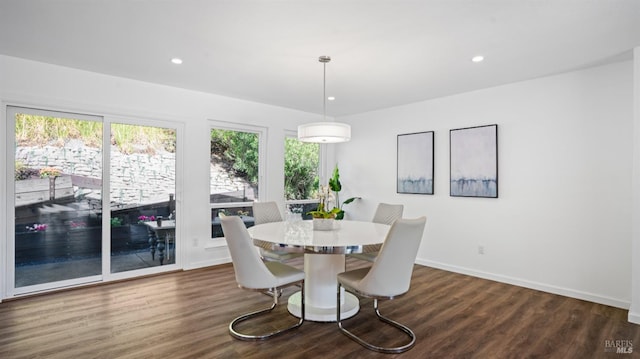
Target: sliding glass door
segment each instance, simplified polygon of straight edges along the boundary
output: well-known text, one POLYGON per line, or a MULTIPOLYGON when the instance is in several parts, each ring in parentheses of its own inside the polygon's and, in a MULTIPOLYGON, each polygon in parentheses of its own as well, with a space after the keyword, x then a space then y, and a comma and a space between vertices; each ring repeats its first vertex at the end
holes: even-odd
POLYGON ((176 182, 176 129, 127 124, 113 123, 110 125, 112 142, 110 154, 110 195, 111 273, 116 273, 176 263, 176 208, 175 204, 176 182))
POLYGON ((82 282, 99 280, 102 272, 102 219, 103 125, 100 117, 9 107, 8 114, 15 123, 14 151, 13 210, 13 240, 10 244, 13 254, 9 259, 14 269, 14 285, 18 292, 23 288, 27 291, 35 291, 57 286, 66 286, 82 282))
POLYGON ((40 110, 8 106, 7 112, 9 139, 7 146, 9 169, 14 171, 12 180, 8 181, 8 251, 7 256, 10 296, 106 280, 159 272, 166 270, 177 263, 176 212, 176 129, 141 125, 130 123, 105 121, 102 117, 40 110))

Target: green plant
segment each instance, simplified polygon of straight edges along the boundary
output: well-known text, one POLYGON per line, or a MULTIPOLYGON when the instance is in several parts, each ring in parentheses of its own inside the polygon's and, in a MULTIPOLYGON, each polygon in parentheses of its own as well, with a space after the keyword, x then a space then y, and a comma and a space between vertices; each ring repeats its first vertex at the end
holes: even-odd
POLYGON ((39 178, 40 174, 39 170, 32 168, 27 167, 21 162, 16 160, 15 165, 15 170, 14 177, 16 181, 29 179, 34 178, 39 178))
POLYGON ((336 219, 340 220, 344 218, 345 212, 343 209, 343 206, 361 198, 359 197, 352 197, 348 199, 341 203, 339 199, 339 192, 341 191, 342 187, 340 180, 340 176, 339 171, 337 164, 336 163, 332 176, 329 180, 329 188, 334 192, 335 196, 335 202, 337 207, 333 209, 337 209, 336 215, 336 219))
POLYGON ((118 217, 115 217, 110 219, 110 223, 112 227, 117 227, 122 226, 123 222, 123 220, 122 219, 118 217))
POLYGON ((59 169, 52 167, 45 167, 41 169, 40 170, 40 177, 43 178, 55 177, 60 176, 61 173, 59 169))
POLYGON ((344 219, 345 212, 343 206, 361 198, 359 197, 351 197, 341 203, 339 199, 339 193, 342 188, 338 166, 336 164, 331 178, 328 180, 328 187, 320 186, 319 200, 320 199, 317 210, 308 212, 308 214, 315 218, 334 218, 338 220, 344 219), (327 210, 327 203, 333 199, 335 205, 331 210, 327 210))
POLYGON ((314 218, 321 218, 325 219, 332 218, 336 218, 338 213, 340 212, 340 209, 336 207, 330 210, 326 210, 326 206, 329 201, 330 197, 331 197, 330 188, 322 186, 321 185, 319 195, 319 201, 317 209, 314 211, 309 211, 307 214, 311 215, 314 218))

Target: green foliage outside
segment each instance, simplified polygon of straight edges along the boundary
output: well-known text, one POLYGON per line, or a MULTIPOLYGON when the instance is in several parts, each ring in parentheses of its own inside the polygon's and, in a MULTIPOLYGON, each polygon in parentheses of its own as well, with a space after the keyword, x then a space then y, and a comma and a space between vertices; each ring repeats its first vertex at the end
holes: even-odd
POLYGON ((286 138, 285 143, 285 199, 290 200, 305 199, 316 198, 319 186, 319 176, 318 172, 319 164, 319 145, 315 143, 305 143, 293 138, 286 138))
MULTIPOLYGON (((47 145, 63 147, 69 140, 79 140, 87 147, 102 148, 103 122, 24 114, 17 114, 15 121, 15 138, 16 146, 40 146, 47 145)), ((153 154, 156 150, 161 148, 169 152, 175 152, 176 144, 176 131, 172 129, 145 126, 111 123, 111 144, 116 146, 124 154, 141 153, 153 154)), ((16 161, 14 179, 18 180, 59 175, 59 170, 55 168, 44 168, 39 170, 27 167, 20 161, 16 161)))
MULTIPOLYGON (((103 122, 80 120, 24 114, 17 114, 16 119, 15 130, 16 142, 17 146, 35 146, 46 144, 57 146, 63 146, 69 139, 79 139, 88 147, 102 147, 102 134, 103 122)), ((155 149, 162 148, 169 152, 175 152, 176 140, 175 130, 171 129, 145 126, 111 123, 111 143, 117 146, 122 153, 131 153, 138 152, 153 153, 155 149)))
POLYGON ((101 147, 102 141, 102 122, 75 120, 52 117, 23 114, 17 114, 16 119, 15 128, 16 144, 19 146, 32 146, 46 144, 62 146, 65 140, 72 139, 80 139, 84 141, 85 145, 93 147, 101 147))
POLYGON ((113 123, 111 126, 111 143, 119 148, 120 152, 128 154, 138 152, 154 153, 154 149, 162 148, 168 152, 175 153, 176 147, 176 132, 172 129, 135 125, 113 123))
MULTIPOLYGON (((17 146, 35 146, 45 144, 62 146, 70 139, 79 139, 88 147, 102 147, 102 122, 22 114, 17 114, 15 130, 17 146)), ((258 182, 259 155, 258 150, 259 143, 258 135, 254 133, 217 129, 211 131, 211 151, 212 159, 219 160, 237 175, 245 179, 255 187, 258 182)), ((287 137, 285 144, 285 196, 287 200, 317 198, 319 183, 318 169, 319 165, 319 144, 305 143, 287 137)), ((138 152, 153 153, 158 147, 175 153, 176 139, 176 130, 156 127, 111 123, 111 144, 116 146, 123 153, 133 153, 138 152)), ((16 163, 16 179, 33 176, 21 164, 16 163)))
POLYGON ((254 133, 215 129, 211 131, 211 153, 212 159, 220 161, 227 165, 239 176, 250 182, 252 186, 257 186, 258 181, 259 157, 258 148, 259 146, 258 135, 254 133))
POLYGON ((117 227, 122 226, 123 222, 124 221, 120 218, 118 217, 114 217, 110 219, 110 223, 112 227, 117 227))
MULTIPOLYGON (((289 200, 314 198, 317 194, 319 181, 318 169, 319 163, 319 144, 304 143, 292 138, 285 138, 285 198, 289 200)), ((254 133, 214 129, 211 133, 211 155, 213 160, 220 161, 235 172, 235 174, 249 181, 253 185, 257 187, 259 162, 258 153, 258 135, 254 133)))
POLYGON ((24 180, 32 178, 39 178, 40 174, 39 170, 37 169, 27 167, 21 162, 16 160, 15 165, 15 170, 14 177, 15 181, 24 180))

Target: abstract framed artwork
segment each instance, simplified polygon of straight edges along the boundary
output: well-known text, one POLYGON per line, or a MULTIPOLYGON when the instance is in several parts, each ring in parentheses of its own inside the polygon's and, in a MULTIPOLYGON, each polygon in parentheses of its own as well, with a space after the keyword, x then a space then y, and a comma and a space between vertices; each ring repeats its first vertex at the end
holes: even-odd
POLYGON ((405 134, 401 134, 397 136, 397 193, 422 194, 434 194, 433 182, 434 166, 434 131, 424 132, 405 134))
POLYGON ((450 196, 498 198, 498 192, 498 125, 488 125, 450 130, 450 196))

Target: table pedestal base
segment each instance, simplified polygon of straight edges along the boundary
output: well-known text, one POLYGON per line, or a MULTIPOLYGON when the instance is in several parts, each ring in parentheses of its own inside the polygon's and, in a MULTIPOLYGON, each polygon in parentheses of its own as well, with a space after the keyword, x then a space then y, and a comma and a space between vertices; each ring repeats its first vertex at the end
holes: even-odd
MULTIPOLYGON (((336 307, 330 308, 313 307, 306 303, 305 304, 305 320, 317 322, 336 322, 336 307)), ((341 319, 346 319, 355 315, 359 310, 359 302, 358 298, 350 293, 344 293, 344 303, 341 304, 341 319)), ((301 292, 296 292, 289 297, 288 305, 288 309, 291 314, 299 318, 301 314, 301 292)))
MULTIPOLYGON (((304 260, 305 284, 305 320, 321 322, 336 322, 336 305, 337 275, 345 270, 345 256, 342 254, 326 254, 306 253, 304 260)), ((354 316, 359 310, 359 302, 357 297, 349 293, 346 293, 343 288, 341 291, 341 318, 344 319, 354 316)), ((300 317, 301 309, 300 292, 293 294, 289 299, 288 308, 290 313, 296 316, 300 317)))

